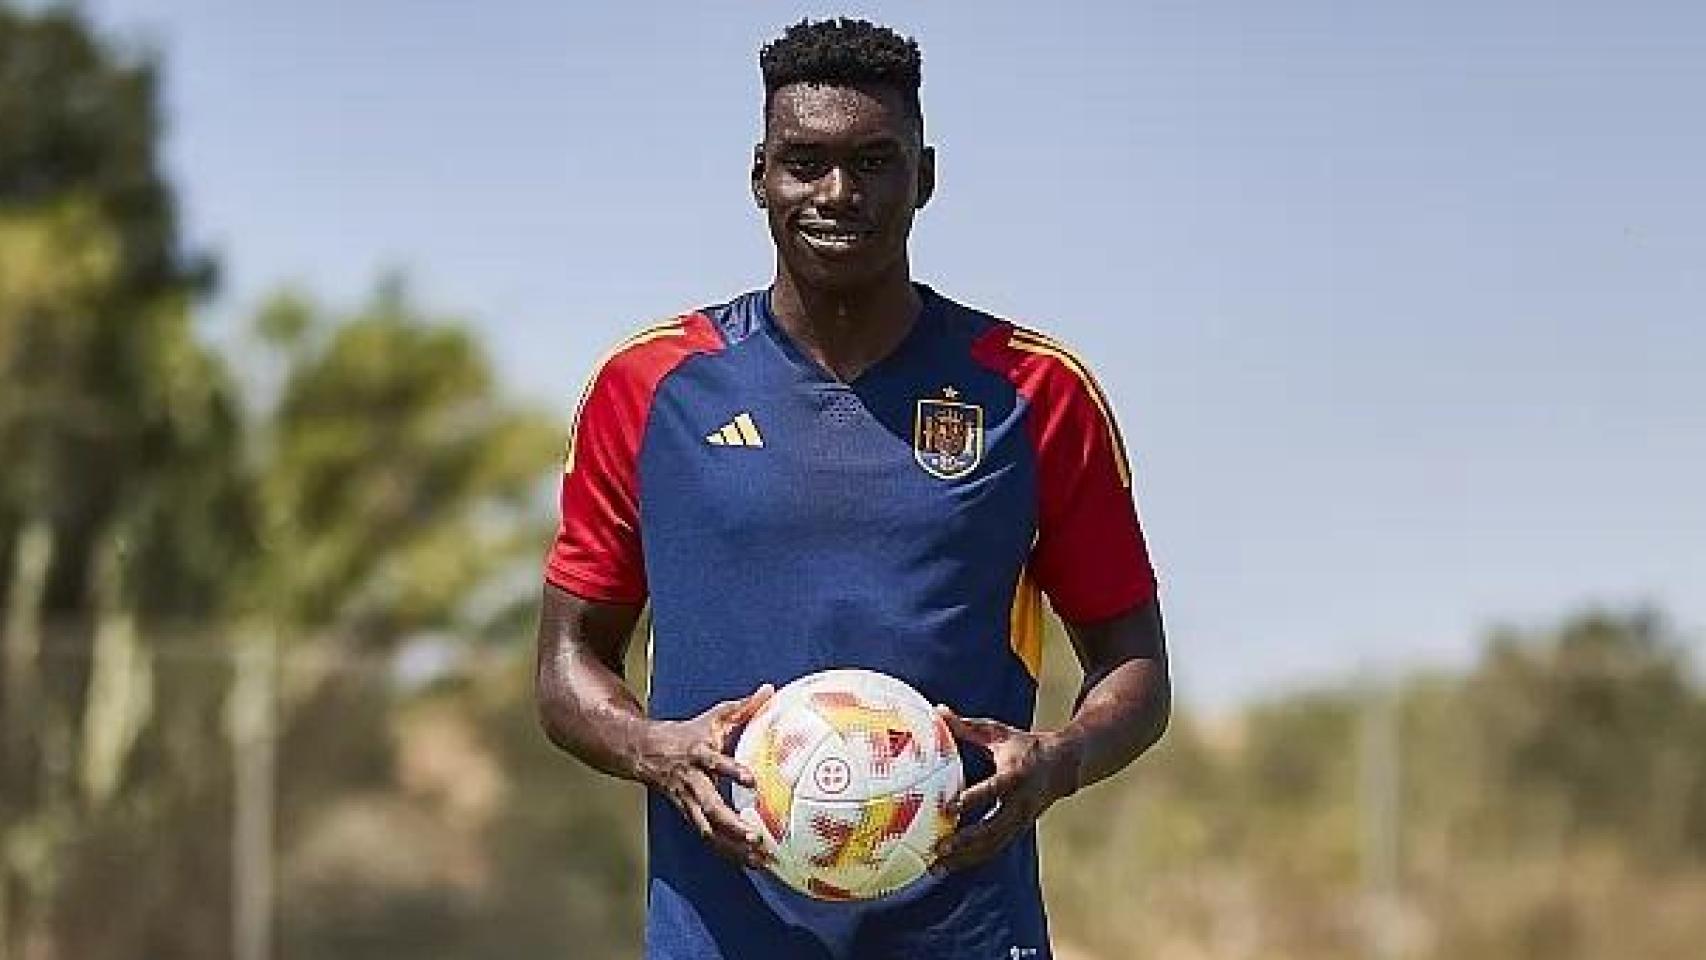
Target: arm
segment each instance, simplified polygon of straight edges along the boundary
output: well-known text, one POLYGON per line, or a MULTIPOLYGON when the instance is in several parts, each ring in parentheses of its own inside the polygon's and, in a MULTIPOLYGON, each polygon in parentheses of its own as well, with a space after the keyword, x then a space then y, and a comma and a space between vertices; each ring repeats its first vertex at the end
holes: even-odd
POLYGON ((1160 739, 1168 724, 1171 705, 1171 688, 1159 602, 1153 598, 1127 614, 1098 624, 1065 625, 1085 674, 1070 723, 1052 736, 1051 749, 1059 755, 1061 779, 1057 786, 1062 797, 1119 772, 1160 739))
POLYGON ((549 583, 545 585, 537 643, 536 696, 541 726, 552 743, 601 772, 634 782, 644 782, 640 773, 640 756, 647 720, 643 706, 623 678, 623 665, 631 635, 643 606, 587 601, 549 583))
POLYGON ((992 776, 968 788, 954 804, 956 810, 976 810, 999 799, 1000 805, 989 818, 963 826, 938 846, 938 870, 959 869, 991 858, 1058 800, 1120 771, 1161 738, 1170 713, 1170 688, 1159 604, 1152 598, 1125 614, 1095 624, 1066 625, 1085 675, 1071 720, 1059 731, 1035 732, 1017 729, 992 720, 960 718, 945 706, 938 708, 956 736, 991 751, 996 770, 992 776))
POLYGON ((544 587, 535 680, 540 723, 550 741, 599 771, 643 784, 665 796, 719 853, 752 866, 761 866, 763 855, 759 836, 740 820, 721 798, 713 777, 724 777, 752 785, 752 775, 726 754, 730 735, 756 713, 771 693, 767 684, 743 699, 721 702, 695 718, 679 721, 653 721, 622 677, 622 666, 631 633, 641 611, 640 605, 592 602, 549 584, 544 587))

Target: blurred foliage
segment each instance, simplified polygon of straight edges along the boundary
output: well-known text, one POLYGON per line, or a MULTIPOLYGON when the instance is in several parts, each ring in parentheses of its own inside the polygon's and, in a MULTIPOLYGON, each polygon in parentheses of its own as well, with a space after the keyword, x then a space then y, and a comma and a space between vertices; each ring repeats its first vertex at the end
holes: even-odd
MULTIPOLYGON (((421 308, 394 277, 353 310, 330 309, 304 290, 282 291, 258 310, 235 364, 197 333, 194 310, 215 272, 178 237, 173 192, 157 161, 160 120, 156 59, 98 38, 75 11, 19 12, 0 1, 0 602, 0 960, 229 957, 232 943, 234 665, 259 643, 278 645, 277 956, 322 958, 633 957, 638 951, 644 890, 640 793, 556 754, 534 726, 528 648, 560 426, 505 399, 468 325, 421 308)), ((1300 691, 1221 716, 1181 710, 1164 742, 1131 770, 1060 804, 1044 821, 1044 871, 1062 958, 1330 958, 1374 956, 1481 958, 1665 958, 1695 955, 1706 936, 1706 704, 1679 637, 1652 612, 1584 614, 1547 630, 1497 630, 1471 672, 1412 676, 1393 686, 1300 691), (1369 783, 1387 747, 1398 808, 1385 823, 1369 783), (1368 850, 1381 829, 1396 831, 1387 867, 1368 850), (1379 717, 1395 718, 1389 741, 1373 738, 1379 717)), ((1042 723, 1059 723, 1080 681, 1066 641, 1054 636, 1044 677, 1042 723)), ((647 676, 637 642, 628 676, 647 676)))
MULTIPOLYGON (((1056 928, 1093 956, 1319 958, 1381 956, 1479 958, 1671 958, 1692 955, 1706 933, 1706 834, 1699 829, 1706 798, 1706 763, 1701 762, 1706 700, 1686 658, 1684 640, 1652 612, 1583 614, 1549 630, 1496 630, 1480 663, 1465 676, 1417 675, 1398 684, 1300 692, 1223 717, 1183 714, 1160 746, 1125 775, 1063 803, 1045 822, 1045 871, 1056 928), (1366 743, 1381 708, 1394 709, 1397 874, 1389 891, 1367 850, 1369 830, 1379 830, 1379 804, 1367 792, 1366 743)), ((1068 699, 1072 665, 1056 661, 1050 700, 1068 699)))
POLYGON ((549 519, 538 492, 561 448, 559 426, 500 397, 487 358, 461 322, 427 315, 391 280, 354 313, 327 311, 305 297, 282 297, 259 313, 256 333, 277 355, 284 382, 276 395, 250 396, 193 326, 194 305, 214 276, 208 262, 181 249, 172 188, 158 166, 160 116, 155 58, 101 41, 75 10, 22 13, 0 5, 0 453, 7 465, 0 482, 0 957, 219 956, 229 949, 231 747, 225 731, 235 653, 261 636, 316 655, 317 668, 291 672, 278 704, 282 755, 294 772, 280 798, 281 840, 344 790, 383 780, 392 747, 372 673, 338 670, 339 657, 366 658, 381 666, 405 639, 434 631, 479 636, 512 624, 516 598, 495 604, 477 589, 535 566, 549 519), (144 896, 121 891, 136 880, 150 880, 144 896))

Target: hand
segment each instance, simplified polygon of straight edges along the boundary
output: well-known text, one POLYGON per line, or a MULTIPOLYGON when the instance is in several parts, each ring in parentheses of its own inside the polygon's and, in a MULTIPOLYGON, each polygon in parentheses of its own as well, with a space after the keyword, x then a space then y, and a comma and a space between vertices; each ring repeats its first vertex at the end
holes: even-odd
POLYGON ((956 738, 983 748, 991 755, 995 770, 990 777, 967 788, 949 804, 955 814, 999 802, 993 813, 979 821, 962 825, 952 834, 938 842, 933 870, 942 871, 966 868, 990 859, 1041 816, 1054 801, 1075 791, 1075 759, 1061 748, 1055 735, 1018 729, 993 720, 961 718, 945 705, 936 708, 956 738))
POLYGON ((641 781, 668 798, 718 854, 745 865, 760 869, 768 861, 759 835, 730 808, 718 791, 714 777, 735 780, 750 788, 755 782, 752 773, 727 754, 732 734, 752 718, 775 691, 767 682, 745 698, 721 702, 694 718, 681 721, 657 721, 650 725, 642 742, 637 767, 641 781))

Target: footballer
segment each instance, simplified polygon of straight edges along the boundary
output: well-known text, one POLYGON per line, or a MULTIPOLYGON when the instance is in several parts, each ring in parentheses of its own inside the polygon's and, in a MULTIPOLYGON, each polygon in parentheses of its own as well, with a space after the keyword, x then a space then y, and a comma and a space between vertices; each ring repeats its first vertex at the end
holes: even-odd
POLYGON ((960 303, 913 278, 907 249, 911 227, 937 186, 920 100, 921 58, 915 41, 861 20, 802 21, 762 49, 763 135, 751 158, 750 192, 775 244, 774 278, 768 286, 646 328, 619 345, 594 372, 574 420, 561 487, 559 527, 545 564, 536 682, 541 723, 553 743, 600 771, 647 786, 648 867, 646 956, 655 960, 990 960, 1051 957, 1038 871, 1036 820, 1053 804, 1127 766, 1163 734, 1171 695, 1155 576, 1133 502, 1131 470, 1111 408, 1083 362, 1049 336, 960 303), (968 785, 955 804, 960 826, 942 842, 930 876, 889 897, 856 903, 829 903, 794 892, 764 871, 760 840, 725 802, 727 782, 753 779, 729 754, 731 737, 778 686, 819 669, 865 667, 902 679, 938 705, 963 748, 968 785), (1085 675, 1070 721, 1058 730, 1033 730, 1045 595, 1063 621, 1085 675), (646 603, 653 610, 650 702, 642 703, 621 672, 628 639, 646 603))

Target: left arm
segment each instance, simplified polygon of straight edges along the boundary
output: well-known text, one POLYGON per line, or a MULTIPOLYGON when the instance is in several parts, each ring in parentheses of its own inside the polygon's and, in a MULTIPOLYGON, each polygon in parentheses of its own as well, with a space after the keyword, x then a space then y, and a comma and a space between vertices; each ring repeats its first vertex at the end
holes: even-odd
POLYGON ((1087 625, 1065 624, 1085 675, 1070 722, 1053 736, 1066 770, 1063 796, 1118 773, 1159 740, 1168 725, 1171 705, 1171 688, 1159 602, 1153 598, 1127 614, 1102 623, 1087 625))
POLYGON ((990 751, 996 773, 966 790, 955 802, 956 811, 980 808, 998 799, 1000 805, 988 818, 962 827, 938 846, 937 870, 959 869, 989 859, 1041 816, 1055 801, 1119 772, 1160 739, 1169 719, 1171 692, 1159 604, 1153 597, 1127 613, 1093 624, 1066 625, 1085 676, 1070 720, 1061 730, 1033 732, 1011 727, 993 720, 960 718, 945 706, 938 708, 956 736, 990 751))

